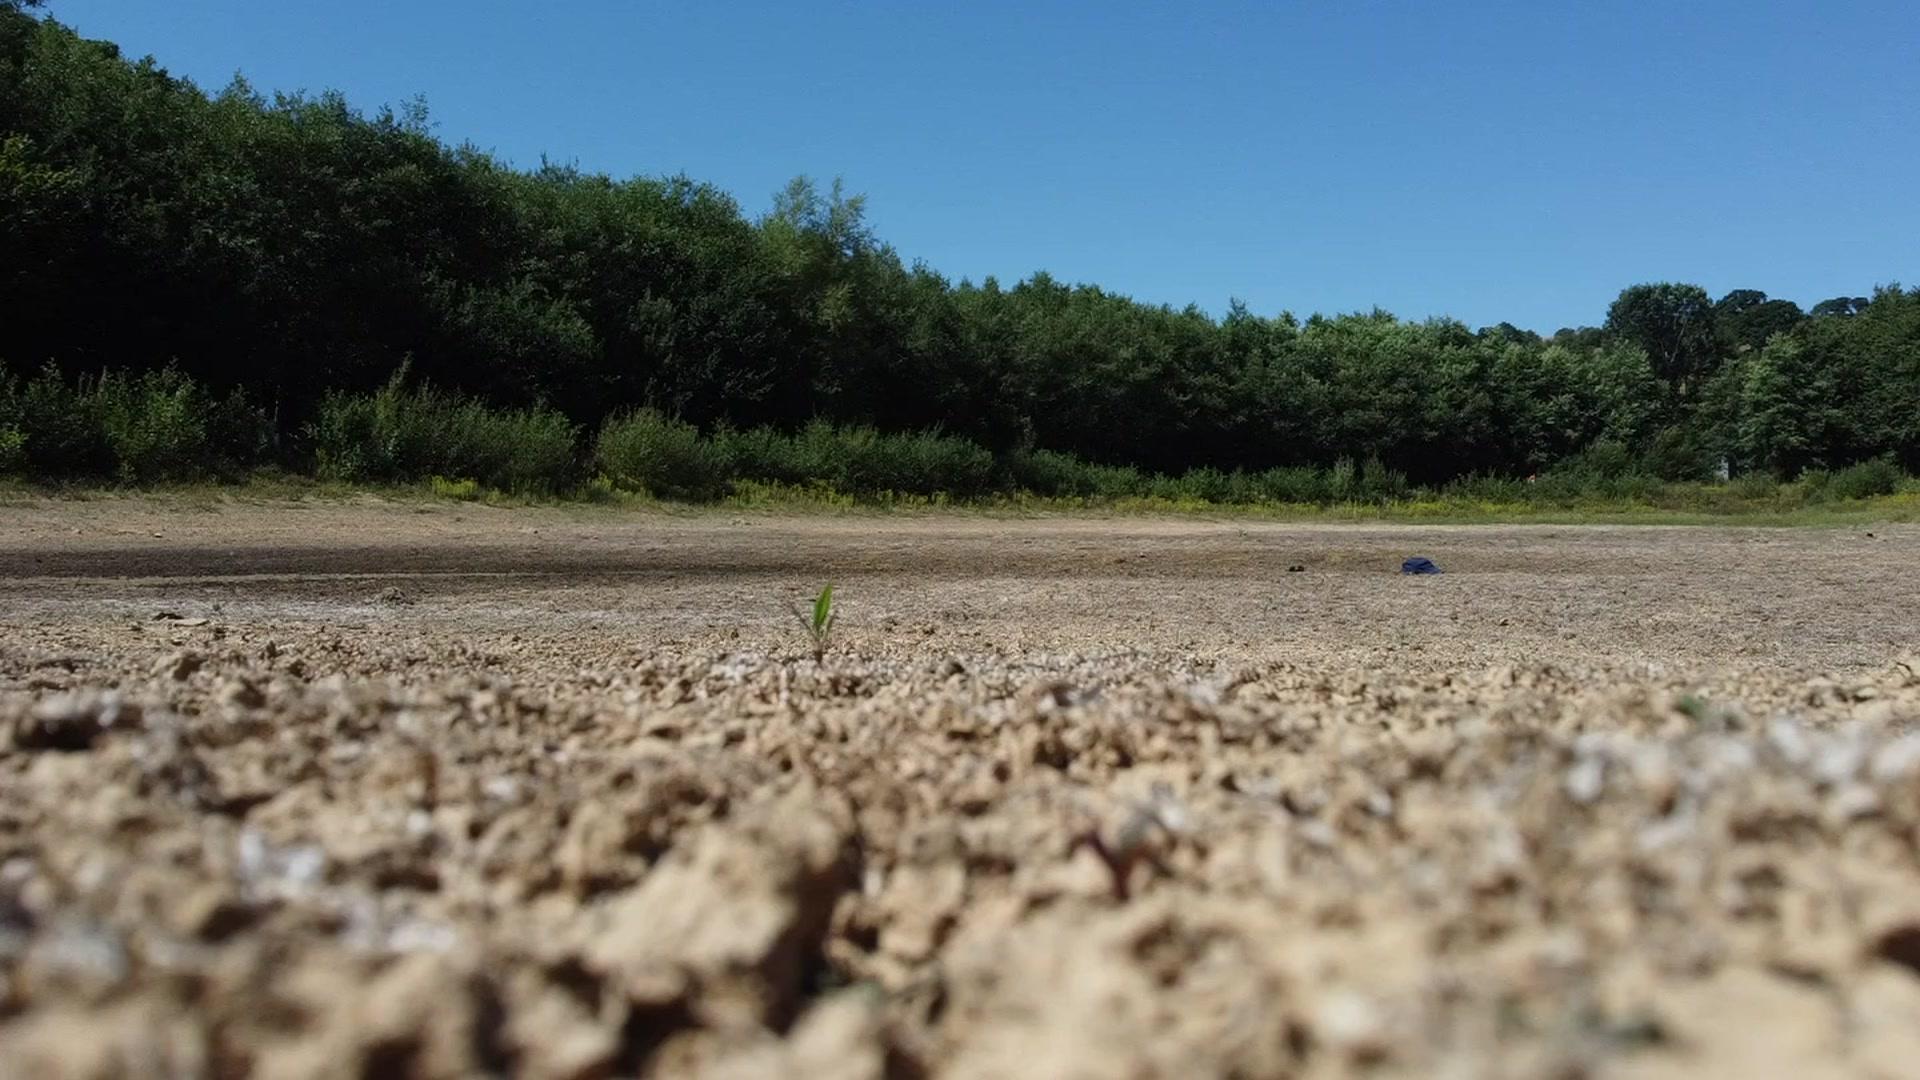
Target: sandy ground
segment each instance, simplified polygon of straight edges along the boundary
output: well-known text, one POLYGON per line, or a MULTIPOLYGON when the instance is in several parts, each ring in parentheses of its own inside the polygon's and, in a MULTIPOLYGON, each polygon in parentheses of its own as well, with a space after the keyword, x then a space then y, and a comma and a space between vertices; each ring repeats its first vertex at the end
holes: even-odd
POLYGON ((0 1060, 18 1076, 1462 1076, 1912 1076, 1920 1050, 1920 528, 1350 527, 1236 521, 670 515, 635 511, 316 503, 265 506, 112 499, 0 505, 0 1060), (830 580, 842 601, 834 647, 816 663, 789 606, 830 580), (1446 568, 1440 577, 1400 577, 1399 560, 1417 553, 1446 568))

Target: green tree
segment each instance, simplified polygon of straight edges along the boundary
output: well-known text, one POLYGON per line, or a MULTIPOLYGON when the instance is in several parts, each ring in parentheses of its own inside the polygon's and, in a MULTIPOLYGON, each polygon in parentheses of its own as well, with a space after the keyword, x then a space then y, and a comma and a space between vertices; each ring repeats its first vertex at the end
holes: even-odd
POLYGON ((1852 297, 1840 296, 1819 302, 1810 311, 1811 317, 1848 316, 1857 314, 1866 308, 1870 301, 1868 297, 1852 297))
POLYGON ((1757 350, 1776 334, 1790 332, 1806 317, 1797 304, 1786 300, 1770 299, 1760 290, 1741 289, 1732 291, 1714 304, 1714 319, 1723 349, 1735 354, 1757 350))
POLYGON ((1657 376, 1685 399, 1699 382, 1711 374, 1718 361, 1713 305, 1705 290, 1696 285, 1667 283, 1634 285, 1622 291, 1609 308, 1605 328, 1611 335, 1639 346, 1647 355, 1657 376))
POLYGON ((1841 440, 1845 420, 1834 397, 1839 373, 1821 366, 1801 341, 1783 338, 1769 343, 1759 355, 1744 365, 1739 378, 1739 413, 1732 440, 1743 463, 1790 478, 1806 468, 1831 464, 1830 449, 1841 440))

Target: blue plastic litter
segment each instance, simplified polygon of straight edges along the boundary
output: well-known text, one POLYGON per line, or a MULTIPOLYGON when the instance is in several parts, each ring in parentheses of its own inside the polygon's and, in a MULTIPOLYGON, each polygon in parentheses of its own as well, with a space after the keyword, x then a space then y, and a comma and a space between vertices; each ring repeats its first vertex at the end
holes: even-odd
POLYGON ((1412 575, 1437 574, 1443 573, 1439 567, 1429 559, 1424 557, 1412 557, 1405 560, 1402 565, 1402 573, 1412 575))

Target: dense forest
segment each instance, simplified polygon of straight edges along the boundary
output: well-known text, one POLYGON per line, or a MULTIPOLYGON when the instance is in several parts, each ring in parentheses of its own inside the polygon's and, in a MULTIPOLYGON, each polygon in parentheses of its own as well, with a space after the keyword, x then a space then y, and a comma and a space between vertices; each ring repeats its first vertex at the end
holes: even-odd
POLYGON ((1783 477, 1875 459, 1920 470, 1920 291, 1891 286, 1802 307, 1743 288, 1716 299, 1695 285, 1660 283, 1626 287, 1595 326, 1542 335, 1505 324, 1476 330, 1446 318, 1408 323, 1382 311, 1309 317, 1155 306, 1039 273, 1017 284, 954 282, 890 249, 866 224, 861 197, 797 179, 757 218, 716 188, 685 177, 616 179, 551 164, 528 172, 434 137, 420 107, 359 114, 338 95, 264 95, 240 80, 213 95, 9 0, 0 0, 0 468, 31 476, 166 476, 167 424, 192 428, 195 455, 386 479, 410 470, 395 442, 402 413, 428 442, 458 428, 466 442, 413 469, 485 478, 459 456, 525 435, 555 462, 547 478, 605 470, 694 441, 706 453, 831 453, 829 441, 960 455, 969 487, 1016 481, 1042 487, 1047 463, 1165 473, 1320 468, 1355 462, 1413 484, 1546 473, 1579 461, 1666 480, 1707 479, 1722 467, 1783 477))

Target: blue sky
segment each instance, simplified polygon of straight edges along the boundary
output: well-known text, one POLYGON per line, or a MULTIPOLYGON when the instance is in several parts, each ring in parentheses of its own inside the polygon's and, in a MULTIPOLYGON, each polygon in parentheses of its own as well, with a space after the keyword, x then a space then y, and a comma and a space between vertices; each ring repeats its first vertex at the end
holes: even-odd
POLYGON ((1256 3, 737 3, 688 0, 297 0, 50 0, 53 16, 217 90, 238 70, 262 90, 338 89, 366 109, 424 95, 443 139, 472 142, 522 166, 547 157, 618 175, 683 173, 725 187, 756 215, 791 175, 845 176, 885 241, 953 277, 1018 279, 1040 269, 1147 300, 1219 310, 1235 295, 1262 313, 1388 309, 1407 317, 1449 314, 1477 326, 1505 320, 1540 330, 1599 322, 1617 289, 1639 280, 1693 280, 1717 295, 1742 286, 1810 303, 1920 276, 1920 12, 1910 0, 1631 0, 1499 3, 1338 0, 1256 3))

